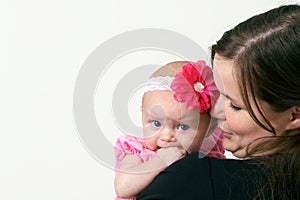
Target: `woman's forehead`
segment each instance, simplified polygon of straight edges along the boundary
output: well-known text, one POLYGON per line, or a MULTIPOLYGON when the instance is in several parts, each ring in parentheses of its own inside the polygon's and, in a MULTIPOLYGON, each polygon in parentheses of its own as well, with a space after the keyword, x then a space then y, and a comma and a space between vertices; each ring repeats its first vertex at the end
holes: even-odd
POLYGON ((213 74, 216 85, 221 95, 234 102, 239 102, 241 98, 241 97, 236 79, 234 78, 233 69, 234 71, 233 65, 234 61, 216 55, 216 60, 215 58, 214 63, 213 74))

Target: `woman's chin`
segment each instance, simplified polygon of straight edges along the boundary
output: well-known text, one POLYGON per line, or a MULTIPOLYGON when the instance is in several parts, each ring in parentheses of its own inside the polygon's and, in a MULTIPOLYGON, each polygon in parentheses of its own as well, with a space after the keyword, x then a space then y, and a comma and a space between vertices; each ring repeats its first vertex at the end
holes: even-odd
POLYGON ((234 147, 225 141, 223 139, 223 146, 225 150, 231 152, 232 154, 233 155, 238 158, 244 159, 246 156, 247 155, 245 149, 241 149, 236 147, 234 147))
POLYGON ((236 157, 241 159, 245 159, 247 156, 247 154, 245 150, 243 149, 239 149, 234 151, 230 150, 227 151, 229 151, 236 157))

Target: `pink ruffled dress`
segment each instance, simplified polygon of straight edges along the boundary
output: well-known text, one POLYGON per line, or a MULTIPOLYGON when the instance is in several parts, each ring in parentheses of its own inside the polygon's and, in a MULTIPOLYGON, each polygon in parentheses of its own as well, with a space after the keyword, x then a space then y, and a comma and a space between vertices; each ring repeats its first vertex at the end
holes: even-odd
MULTIPOLYGON (((118 138, 115 145, 115 157, 116 159, 115 170, 119 170, 121 162, 127 154, 134 154, 144 162, 145 162, 151 159, 155 156, 156 152, 148 149, 147 148, 144 143, 143 139, 128 135, 126 135, 118 138)), ((226 158, 224 154, 226 152, 225 151, 222 145, 222 139, 223 139, 219 128, 217 128, 214 133, 204 139, 203 143, 199 151, 200 152, 204 153, 206 156, 220 158, 226 158)), ((135 198, 125 199, 119 198, 121 197, 116 197, 115 200, 135 200, 135 198)))

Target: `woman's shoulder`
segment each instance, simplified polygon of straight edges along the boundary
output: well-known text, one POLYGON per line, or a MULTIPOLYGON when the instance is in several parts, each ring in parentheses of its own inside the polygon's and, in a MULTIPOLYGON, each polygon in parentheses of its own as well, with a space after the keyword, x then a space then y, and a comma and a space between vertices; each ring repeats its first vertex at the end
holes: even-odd
MULTIPOLYGON (((203 154, 200 152, 194 152, 196 153, 192 153, 171 165, 170 168, 181 168, 194 170, 196 169, 195 165, 196 166, 201 169, 209 167, 214 167, 222 169, 231 169, 231 167, 237 168, 235 166, 247 168, 251 167, 250 163, 252 163, 253 162, 247 160, 229 159, 223 159, 212 157, 208 157, 203 154)), ((189 170, 184 170, 187 171, 189 170)))
POLYGON ((191 154, 180 160, 172 164, 170 167, 165 170, 169 173, 177 174, 181 174, 181 176, 190 177, 196 176, 203 177, 207 178, 207 180, 212 179, 217 179, 216 183, 221 184, 223 178, 224 179, 235 182, 238 180, 241 182, 243 182, 251 180, 253 176, 261 174, 262 170, 257 163, 253 160, 224 159, 217 158, 211 157, 207 157, 200 153, 196 152, 191 154))
POLYGON ((253 176, 253 174, 260 175, 259 168, 252 164, 254 162, 247 160, 223 159, 207 157, 200 153, 193 153, 172 164, 157 177, 152 184, 141 193, 140 199, 184 199, 251 199, 254 191, 253 184, 253 180, 258 176, 253 176), (182 192, 174 192, 178 190, 182 192))

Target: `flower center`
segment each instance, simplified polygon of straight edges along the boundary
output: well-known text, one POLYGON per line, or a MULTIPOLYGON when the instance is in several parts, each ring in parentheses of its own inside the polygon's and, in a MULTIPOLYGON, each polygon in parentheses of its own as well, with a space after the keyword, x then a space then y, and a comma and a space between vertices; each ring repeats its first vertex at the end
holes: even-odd
POLYGON ((198 82, 197 82, 195 83, 194 84, 194 89, 198 92, 203 92, 204 90, 204 85, 202 83, 198 82))

